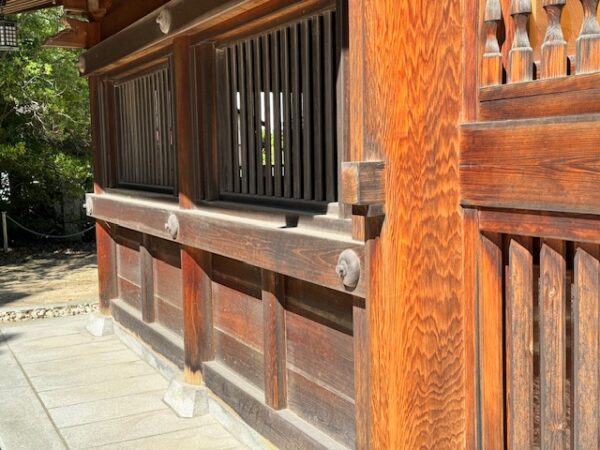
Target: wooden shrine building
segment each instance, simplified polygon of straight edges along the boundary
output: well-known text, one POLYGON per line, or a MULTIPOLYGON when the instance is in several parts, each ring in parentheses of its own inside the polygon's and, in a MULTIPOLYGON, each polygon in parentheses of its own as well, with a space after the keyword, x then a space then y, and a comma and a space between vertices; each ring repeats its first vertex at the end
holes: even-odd
POLYGON ((600 33, 597 0, 64 0, 7 0, 6 13, 61 3, 67 15, 68 28, 48 41, 49 45, 85 48, 79 70, 89 81, 92 113, 95 191, 87 200, 88 213, 96 219, 101 310, 181 369, 188 383, 203 383, 270 442, 284 449, 598 449, 600 436, 600 33))

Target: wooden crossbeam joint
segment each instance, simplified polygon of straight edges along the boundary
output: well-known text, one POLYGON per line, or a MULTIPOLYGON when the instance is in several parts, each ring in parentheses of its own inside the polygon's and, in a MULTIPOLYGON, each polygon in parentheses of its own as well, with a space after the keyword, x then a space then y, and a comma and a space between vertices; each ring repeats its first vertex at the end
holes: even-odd
POLYGON ((385 200, 384 173, 385 163, 382 161, 356 161, 342 163, 342 180, 343 202, 350 205, 356 205, 363 206, 383 204, 385 200))
POLYGON ((72 48, 90 48, 100 41, 100 22, 86 22, 65 16, 62 20, 66 28, 54 36, 48 38, 44 44, 45 47, 72 48))

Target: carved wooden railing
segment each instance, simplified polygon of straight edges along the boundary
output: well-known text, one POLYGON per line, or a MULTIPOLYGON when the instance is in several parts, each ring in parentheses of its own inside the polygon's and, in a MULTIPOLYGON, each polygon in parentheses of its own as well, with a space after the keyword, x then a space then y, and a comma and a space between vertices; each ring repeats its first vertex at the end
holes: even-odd
POLYGON ((483 32, 482 58, 480 82, 481 87, 493 86, 591 73, 600 71, 600 26, 598 22, 598 0, 573 0, 574 3, 581 3, 583 18, 576 44, 576 53, 571 61, 561 23, 563 9, 571 0, 541 0, 547 23, 540 54, 540 61, 536 63, 534 59, 534 50, 531 43, 531 31, 528 25, 532 12, 532 0, 511 0, 509 8, 502 8, 508 1, 494 0, 485 0, 482 28, 483 32), (505 45, 511 46, 507 58, 503 58, 500 39, 504 37, 504 30, 510 30, 506 37, 508 41, 505 45), (510 17, 502 13, 508 9, 510 17))

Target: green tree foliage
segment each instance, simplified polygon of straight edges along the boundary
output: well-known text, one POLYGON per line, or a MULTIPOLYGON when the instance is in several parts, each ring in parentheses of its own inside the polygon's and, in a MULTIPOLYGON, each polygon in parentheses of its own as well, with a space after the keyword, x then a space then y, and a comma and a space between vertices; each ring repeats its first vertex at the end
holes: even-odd
POLYGON ((63 13, 60 8, 21 14, 12 17, 19 25, 19 51, 0 53, 0 210, 7 210, 10 215, 23 223, 50 233, 61 233, 62 229, 61 205, 82 197, 91 186, 90 130, 87 80, 80 77, 77 70, 79 51, 73 50, 45 48, 42 45, 46 38, 57 33, 61 29, 60 18, 63 13))

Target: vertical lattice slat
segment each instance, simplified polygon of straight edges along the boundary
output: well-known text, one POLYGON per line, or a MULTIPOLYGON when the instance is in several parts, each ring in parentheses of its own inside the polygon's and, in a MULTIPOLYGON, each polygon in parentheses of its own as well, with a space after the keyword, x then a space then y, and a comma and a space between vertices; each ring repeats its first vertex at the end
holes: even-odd
POLYGON ((256 149, 255 147, 257 131, 255 127, 255 79, 253 71, 253 46, 251 40, 244 42, 245 54, 245 66, 247 105, 246 113, 247 119, 247 133, 248 157, 246 170, 248 179, 249 188, 248 192, 251 194, 256 194, 257 181, 256 178, 256 149))
POLYGON ((273 190, 274 186, 273 179, 273 162, 274 156, 273 152, 271 131, 272 127, 271 113, 273 108, 271 100, 272 96, 271 69, 271 42, 269 34, 262 37, 263 77, 263 90, 265 126, 264 142, 265 164, 264 168, 265 186, 265 195, 273 195, 273 190))
POLYGON ((261 38, 257 38, 253 40, 252 50, 253 56, 253 66, 251 66, 251 71, 253 78, 254 112, 254 143, 255 147, 254 158, 255 156, 254 166, 256 182, 256 193, 263 196, 265 192, 263 166, 264 158, 262 113, 264 105, 262 95, 265 91, 263 85, 263 79, 261 59, 261 38))
POLYGON ((512 0, 511 7, 511 15, 513 19, 515 29, 515 33, 511 49, 509 55, 509 82, 517 82, 528 81, 533 79, 533 50, 530 45, 529 37, 527 27, 527 23, 532 11, 531 0, 512 0))
POLYGON ((284 164, 284 197, 291 198, 293 194, 292 173, 292 168, 293 164, 292 157, 292 126, 291 91, 290 59, 289 42, 289 29, 284 29, 280 31, 280 40, 282 67, 283 101, 283 137, 282 135, 283 142, 284 154, 283 158, 284 164))
POLYGON ((507 441, 509 450, 527 449, 532 448, 534 424, 533 409, 533 280, 532 256, 528 250, 512 239, 509 249, 509 265, 507 277, 507 331, 506 335, 507 345, 507 374, 508 436, 507 441))
POLYGON ((482 448, 493 450, 502 450, 504 445, 504 435, 503 360, 503 332, 502 261, 502 253, 500 248, 490 240, 482 236, 479 261, 479 321, 481 379, 481 412, 482 448))
POLYGON ((240 159, 240 148, 241 144, 240 127, 240 115, 238 107, 239 92, 238 87, 238 60, 237 56, 238 46, 233 46, 228 51, 228 55, 230 63, 230 78, 231 82, 230 99, 230 124, 228 128, 232 131, 232 145, 230 158, 232 158, 232 171, 233 189, 237 192, 241 192, 240 159))
POLYGON ((325 122, 324 126, 325 138, 325 145, 324 149, 325 157, 325 169, 326 179, 325 200, 332 202, 336 200, 335 195, 337 180, 337 171, 335 154, 336 152, 336 129, 335 116, 336 98, 335 75, 335 14, 331 12, 324 15, 323 43, 324 51, 324 100, 325 122))
POLYGON ((292 81, 292 106, 293 110, 292 117, 293 117, 292 124, 293 135, 292 139, 293 177, 294 198, 298 199, 302 197, 302 110, 302 96, 301 92, 302 88, 301 83, 300 69, 301 65, 300 58, 300 24, 291 28, 291 40, 290 44, 292 64, 291 63, 292 81))
POLYGON ((574 403, 572 407, 573 439, 575 449, 597 449, 599 440, 599 417, 600 413, 599 382, 598 372, 599 368, 599 328, 600 314, 599 310, 600 296, 600 265, 597 259, 593 257, 580 248, 576 251, 574 267, 574 297, 572 310, 573 318, 573 381, 574 403))
POLYGON ((576 49, 576 67, 577 73, 586 73, 600 71, 600 27, 597 15, 599 0, 581 0, 584 12, 584 18, 580 34, 577 40, 576 49))
POLYGON ((311 31, 312 49, 311 59, 313 72, 312 75, 312 91, 311 95, 313 103, 313 125, 312 129, 314 170, 313 175, 314 199, 318 201, 324 200, 324 168, 323 121, 323 82, 322 41, 322 28, 321 17, 317 16, 310 20, 311 31))
POLYGON ((248 157, 250 143, 248 139, 248 130, 249 126, 248 115, 249 106, 246 85, 246 78, 247 66, 245 63, 246 60, 244 54, 246 47, 242 44, 237 45, 238 67, 238 77, 240 102, 241 144, 241 163, 242 193, 249 193, 249 187, 248 170, 249 166, 248 157))
POLYGON ((551 78, 567 76, 567 43, 564 37, 561 25, 561 18, 563 9, 567 0, 543 0, 543 5, 548 19, 548 23, 541 51, 541 78, 551 78))
POLYGON ((498 39, 498 28, 502 20, 502 12, 500 0, 487 0, 484 15, 484 27, 486 36, 484 53, 482 59, 481 86, 487 86, 498 85, 502 83, 502 56, 498 39))
POLYGON ((302 108, 302 119, 301 123, 303 134, 303 146, 302 150, 303 162, 303 198, 307 200, 311 199, 313 195, 313 185, 314 181, 313 174, 313 148, 312 135, 311 131, 313 122, 312 118, 314 113, 313 106, 313 96, 311 78, 311 70, 312 66, 311 53, 311 26, 310 21, 306 20, 301 23, 301 52, 302 84, 301 94, 302 108))
POLYGON ((274 162, 275 166, 274 171, 274 195, 279 197, 283 196, 283 181, 282 140, 281 113, 281 63, 284 58, 280 58, 280 33, 275 32, 270 35, 271 43, 272 81, 273 103, 273 142, 274 162))
POLYGON ((565 394, 566 356, 566 310, 566 266, 564 257, 544 243, 540 255, 539 305, 540 309, 540 364, 541 450, 560 450, 565 449, 566 425, 565 394))

